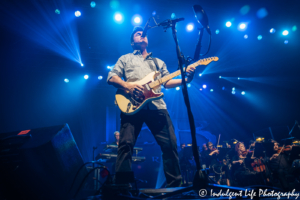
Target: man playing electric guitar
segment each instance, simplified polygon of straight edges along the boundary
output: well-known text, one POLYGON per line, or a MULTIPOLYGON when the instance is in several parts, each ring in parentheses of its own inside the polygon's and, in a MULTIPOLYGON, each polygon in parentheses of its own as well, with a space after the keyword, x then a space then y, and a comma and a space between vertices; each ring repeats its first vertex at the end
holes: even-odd
MULTIPOLYGON (((121 112, 121 126, 118 153, 116 164, 116 172, 126 172, 131 171, 133 148, 135 144, 144 122, 148 126, 162 150, 163 165, 167 183, 167 187, 176 187, 181 185, 181 176, 177 148, 177 143, 173 125, 166 107, 166 105, 162 98, 147 103, 140 111, 132 115, 127 115, 121 112)), ((148 41, 147 36, 141 37, 144 29, 140 27, 135 27, 131 35, 131 44, 134 50, 133 52, 120 57, 115 65, 108 75, 107 82, 117 88, 122 89, 133 95, 138 95, 143 94, 144 87, 138 84, 127 82, 130 80, 140 80, 153 71, 158 71, 161 73, 155 78, 158 79, 169 74, 165 64, 162 60, 152 57, 152 53, 148 53, 147 50, 148 41)), ((171 79, 163 84, 165 88, 172 88, 182 85, 182 79, 171 79)), ((186 70, 187 74, 186 83, 191 82, 193 78, 195 67, 191 67, 186 70)), ((160 92, 161 88, 160 86, 155 88, 155 92, 160 92)))

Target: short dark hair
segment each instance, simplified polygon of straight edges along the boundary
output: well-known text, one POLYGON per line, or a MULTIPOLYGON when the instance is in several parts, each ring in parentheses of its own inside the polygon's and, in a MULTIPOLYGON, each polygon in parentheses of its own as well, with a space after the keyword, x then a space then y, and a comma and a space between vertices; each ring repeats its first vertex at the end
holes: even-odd
POLYGON ((213 145, 213 143, 211 142, 207 142, 207 147, 211 146, 210 145, 210 144, 213 145))
MULTIPOLYGON (((143 31, 144 30, 143 27, 137 26, 135 26, 131 34, 130 41, 132 44, 134 42, 133 37, 134 39, 134 34, 139 31, 143 31)), ((147 34, 146 35, 147 37, 147 34)))

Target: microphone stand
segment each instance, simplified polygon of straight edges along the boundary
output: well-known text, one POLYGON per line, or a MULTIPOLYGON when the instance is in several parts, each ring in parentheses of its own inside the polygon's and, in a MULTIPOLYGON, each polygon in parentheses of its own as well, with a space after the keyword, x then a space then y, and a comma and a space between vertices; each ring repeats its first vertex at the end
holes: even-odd
POLYGON ((194 178, 193 185, 197 187, 197 188, 201 188, 205 187, 208 183, 208 179, 204 172, 203 174, 201 170, 201 165, 199 157, 199 153, 197 147, 196 136, 196 132, 194 118, 192 113, 188 94, 185 77, 185 71, 183 68, 183 61, 185 61, 185 59, 180 50, 180 49, 177 36, 176 23, 183 20, 183 18, 179 19, 171 20, 167 20, 167 22, 161 23, 158 25, 164 26, 165 29, 172 27, 172 34, 175 42, 179 68, 180 68, 183 88, 182 89, 184 99, 187 110, 190 127, 192 140, 192 147, 193 155, 195 160, 197 171, 199 173, 196 173, 194 178))
MULTIPOLYGON (((208 187, 211 189, 229 189, 236 192, 245 191, 245 189, 236 187, 224 186, 208 183, 209 179, 208 174, 202 171, 200 166, 201 166, 199 157, 199 153, 197 147, 196 136, 196 132, 193 114, 192 115, 190 104, 186 83, 184 73, 183 64, 184 56, 181 54, 179 45, 178 43, 176 26, 176 22, 184 20, 181 17, 180 19, 170 20, 165 20, 168 21, 156 25, 159 26, 163 26, 165 30, 171 27, 172 29, 172 33, 175 43, 178 62, 182 77, 182 82, 183 88, 182 90, 187 110, 189 121, 191 131, 192 143, 192 149, 197 169, 197 174, 196 172, 193 181, 193 185, 165 194, 153 197, 153 199, 159 199, 171 197, 175 195, 181 194, 193 190, 198 190, 203 189, 208 187)), ((199 58, 200 49, 201 45, 201 40, 203 35, 203 31, 201 31, 199 37, 197 47, 199 48, 198 58, 199 58)))

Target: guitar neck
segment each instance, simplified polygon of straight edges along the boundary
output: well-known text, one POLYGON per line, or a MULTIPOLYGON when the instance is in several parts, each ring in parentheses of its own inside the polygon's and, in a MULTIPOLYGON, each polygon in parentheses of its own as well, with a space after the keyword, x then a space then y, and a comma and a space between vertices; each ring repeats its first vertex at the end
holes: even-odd
MULTIPOLYGON (((174 72, 155 81, 149 84, 149 85, 150 88, 154 88, 161 85, 166 82, 180 75, 182 71, 178 70, 174 72)), ((197 66, 202 65, 207 65, 211 62, 213 61, 217 61, 218 59, 218 57, 210 57, 212 58, 202 59, 188 66, 187 68, 194 67, 196 68, 197 66)))

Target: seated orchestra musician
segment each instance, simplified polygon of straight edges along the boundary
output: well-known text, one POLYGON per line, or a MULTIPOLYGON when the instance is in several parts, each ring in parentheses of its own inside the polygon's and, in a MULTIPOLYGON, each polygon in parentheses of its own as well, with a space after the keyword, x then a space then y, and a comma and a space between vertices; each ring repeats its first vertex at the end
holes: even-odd
POLYGON ((206 159, 208 148, 205 142, 202 146, 202 148, 200 152, 200 161, 201 159, 202 168, 206 168, 210 166, 207 164, 207 159, 206 159))
MULTIPOLYGON (((281 154, 279 145, 276 141, 272 141, 274 144, 274 154, 269 157, 260 157, 258 158, 254 157, 255 145, 256 141, 250 140, 249 143, 249 149, 247 150, 243 142, 238 142, 233 149, 228 151, 223 159, 221 163, 220 153, 222 149, 217 150, 213 145, 213 143, 209 142, 207 144, 203 144, 200 153, 202 168, 206 167, 210 167, 210 172, 214 173, 216 182, 221 183, 221 178, 226 178, 227 182, 224 184, 242 187, 254 185, 270 185, 291 191, 296 186, 288 180, 292 178, 291 163, 293 160, 289 161, 287 157, 287 151, 293 149, 290 147, 284 149, 281 154)), ((181 165, 182 167, 184 158, 181 156, 181 165)), ((184 146, 182 143, 181 147, 183 150, 184 146)), ((179 153, 180 156, 183 153, 179 153)))
MULTIPOLYGON (((295 187, 291 184, 289 184, 288 178, 292 179, 291 166, 288 161, 287 157, 286 152, 291 150, 292 146, 289 147, 291 148, 282 149, 282 147, 279 147, 279 143, 272 139, 272 143, 274 143, 274 154, 269 158, 267 158, 269 170, 272 173, 273 179, 276 178, 279 180, 281 188, 285 190, 291 190, 295 187)), ((273 180, 273 184, 274 186, 274 182, 273 180)))
POLYGON ((262 184, 261 179, 258 175, 256 171, 252 168, 251 164, 254 160, 253 153, 249 153, 242 142, 238 142, 235 147, 235 154, 232 159, 232 170, 233 180, 237 181, 237 186, 245 186, 262 184))
POLYGON ((222 173, 220 161, 219 163, 217 155, 219 152, 220 151, 215 148, 214 147, 212 142, 209 142, 207 143, 208 149, 205 154, 205 159, 206 157, 207 164, 212 171, 213 172, 215 173, 215 181, 219 184, 220 184, 221 178, 221 173, 222 173))

